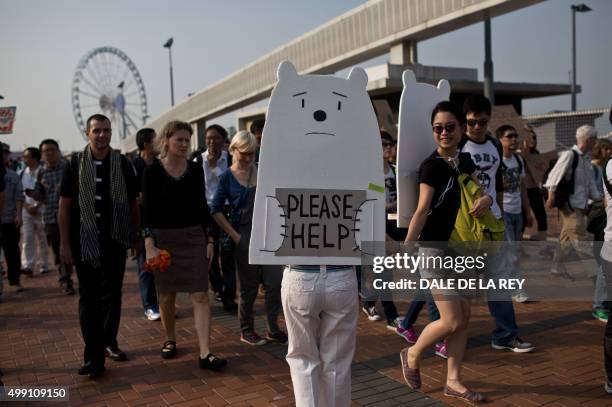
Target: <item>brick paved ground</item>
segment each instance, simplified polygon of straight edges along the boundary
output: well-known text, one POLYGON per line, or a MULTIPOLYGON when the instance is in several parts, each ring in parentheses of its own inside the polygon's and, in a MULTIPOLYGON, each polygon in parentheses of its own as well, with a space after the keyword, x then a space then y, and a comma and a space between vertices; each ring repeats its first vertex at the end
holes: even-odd
MULTIPOLYGON (((133 264, 126 276, 123 313, 119 342, 130 358, 129 362, 118 363, 109 361, 107 375, 93 381, 75 374, 81 363, 82 344, 76 315, 77 297, 64 297, 56 287, 55 276, 49 275, 24 278, 25 292, 19 294, 11 293, 6 284, 4 298, 0 306, 0 366, 4 371, 5 385, 55 385, 70 386, 70 405, 136 405, 285 406, 294 404, 288 368, 283 358, 286 348, 274 345, 252 348, 239 344, 237 318, 224 313, 215 303, 212 339, 214 351, 230 360, 226 372, 218 373, 198 370, 196 363, 197 346, 188 299, 180 298, 177 326, 179 357, 166 362, 158 356, 162 341, 161 324, 143 319, 133 264)), ((602 346, 603 324, 591 318, 588 303, 557 303, 520 304, 516 307, 523 337, 539 346, 534 354, 516 354, 491 350, 489 343, 489 333, 493 325, 483 304, 475 305, 465 369, 466 382, 476 389, 487 392, 495 406, 530 406, 546 404, 552 406, 611 406, 612 398, 604 396, 602 387, 603 379, 602 346)), ((391 406, 464 405, 461 401, 449 400, 442 395, 442 380, 446 364, 429 354, 422 366, 424 385, 422 392, 413 392, 404 385, 399 368, 398 352, 404 345, 403 340, 387 330, 382 322, 369 322, 361 312, 358 331, 357 352, 353 369, 353 405, 391 406)), ((418 322, 419 329, 426 322, 427 316, 425 311, 418 322)), ((258 318, 261 323, 262 308, 258 302, 258 318)), ((404 311, 407 305, 401 304, 399 308, 404 311)))

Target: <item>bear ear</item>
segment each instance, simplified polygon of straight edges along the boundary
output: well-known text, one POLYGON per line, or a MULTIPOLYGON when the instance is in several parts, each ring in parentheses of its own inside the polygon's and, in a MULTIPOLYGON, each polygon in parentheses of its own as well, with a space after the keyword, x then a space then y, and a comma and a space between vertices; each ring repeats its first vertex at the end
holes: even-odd
POLYGON ((408 69, 403 72, 402 76, 402 80, 404 87, 411 84, 416 83, 416 77, 413 71, 408 69))
POLYGON ((279 64, 279 66, 277 70, 277 77, 279 81, 282 80, 286 80, 297 76, 297 72, 294 66, 290 61, 286 60, 279 64))
POLYGON ((364 69, 358 67, 354 67, 350 72, 347 79, 357 87, 361 89, 366 89, 368 81, 368 76, 364 69))
POLYGON ((444 99, 448 99, 450 96, 451 90, 450 83, 445 79, 441 79, 438 83, 437 87, 443 94, 444 99))

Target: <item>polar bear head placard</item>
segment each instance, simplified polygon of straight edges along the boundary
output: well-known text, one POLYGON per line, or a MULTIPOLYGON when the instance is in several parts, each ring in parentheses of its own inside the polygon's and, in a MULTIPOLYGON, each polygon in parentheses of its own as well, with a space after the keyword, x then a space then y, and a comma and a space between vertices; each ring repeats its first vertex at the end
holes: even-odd
POLYGON ((402 78, 404 87, 400 98, 399 125, 397 155, 397 178, 396 176, 398 200, 397 204, 398 212, 397 226, 407 228, 418 203, 418 169, 423 160, 435 150, 436 146, 432 135, 431 114, 437 103, 449 99, 451 90, 449 82, 442 78, 436 86, 417 82, 415 75, 410 69, 403 72, 402 78))
POLYGON ((285 61, 278 66, 278 81, 271 95, 261 145, 252 231, 249 250, 249 261, 253 264, 360 264, 360 245, 362 241, 384 240, 384 183, 382 165, 380 136, 374 111, 366 89, 368 79, 364 69, 354 68, 346 79, 323 75, 299 75, 291 62, 285 61))

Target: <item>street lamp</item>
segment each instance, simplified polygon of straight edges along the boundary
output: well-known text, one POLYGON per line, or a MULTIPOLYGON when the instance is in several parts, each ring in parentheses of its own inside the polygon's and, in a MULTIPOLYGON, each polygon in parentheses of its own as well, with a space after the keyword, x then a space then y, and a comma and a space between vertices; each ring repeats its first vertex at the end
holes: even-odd
POLYGON ((169 53, 169 59, 170 79, 171 101, 171 105, 174 106, 174 95, 173 82, 173 78, 172 61, 171 48, 173 44, 173 39, 171 36, 171 38, 167 40, 163 47, 168 49, 169 53))
POLYGON ((576 5, 571 5, 572 15, 572 72, 571 95, 571 107, 572 111, 576 111, 577 106, 576 99, 576 12, 588 12, 592 10, 592 9, 583 3, 576 5))

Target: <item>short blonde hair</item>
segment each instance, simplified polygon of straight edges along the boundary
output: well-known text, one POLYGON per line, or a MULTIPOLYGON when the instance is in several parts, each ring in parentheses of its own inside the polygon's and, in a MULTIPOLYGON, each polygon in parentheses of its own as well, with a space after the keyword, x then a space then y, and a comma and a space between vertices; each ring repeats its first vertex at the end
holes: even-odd
POLYGON ((162 131, 158 134, 156 144, 157 144, 157 148, 160 153, 160 157, 162 158, 166 156, 168 151, 168 141, 171 136, 178 131, 183 130, 187 131, 191 136, 193 133, 193 128, 189 123, 180 121, 170 121, 163 127, 162 131))
POLYGON ((257 140, 253 134, 247 131, 240 131, 234 135, 230 144, 229 150, 232 155, 236 150, 242 153, 251 153, 256 151, 258 147, 257 140))

